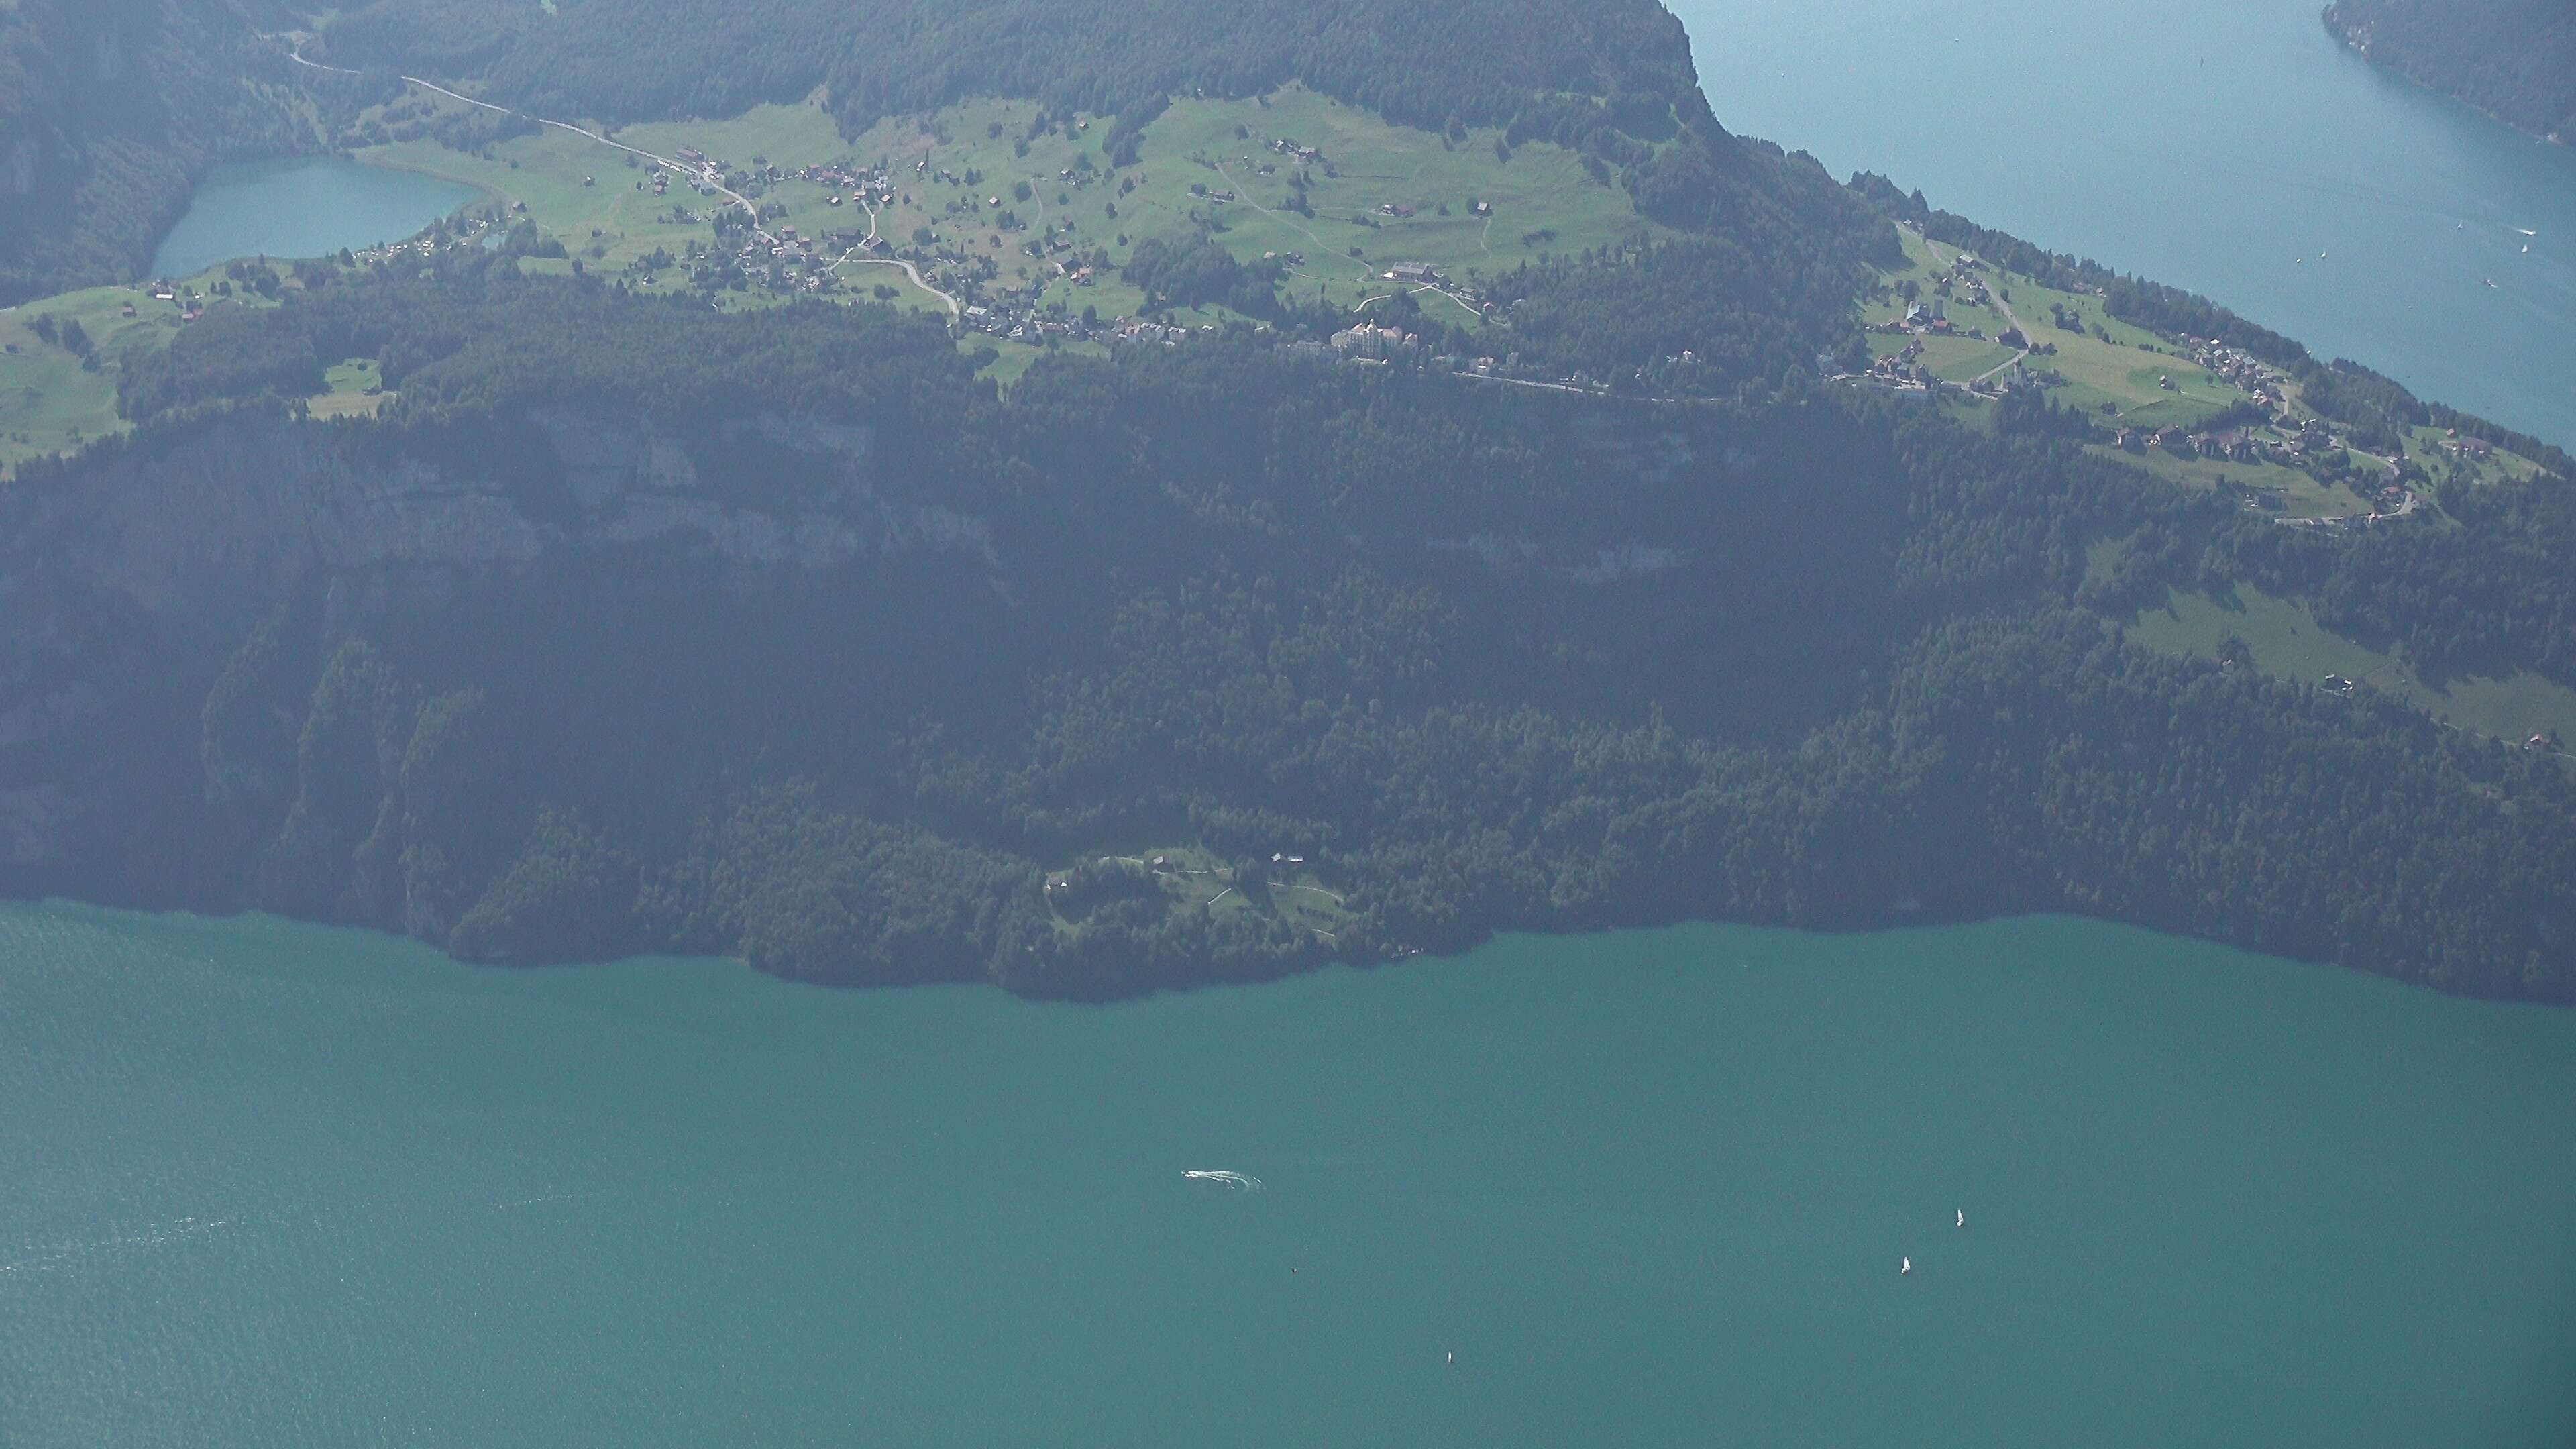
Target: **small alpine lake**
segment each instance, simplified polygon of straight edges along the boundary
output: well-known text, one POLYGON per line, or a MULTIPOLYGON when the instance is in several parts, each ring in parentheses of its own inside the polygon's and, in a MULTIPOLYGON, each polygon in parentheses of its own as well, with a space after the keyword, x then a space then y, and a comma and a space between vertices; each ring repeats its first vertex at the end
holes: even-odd
POLYGON ((281 158, 215 168, 195 190, 188 211, 159 246, 150 269, 154 277, 184 277, 229 260, 262 255, 274 258, 318 257, 405 239, 475 197, 474 188, 439 177, 325 156, 281 158))
POLYGON ((0 905, 0 1422, 13 1449, 76 1445, 1349 1444, 2453 1445, 2560 1449, 2576 1424, 2576 1013, 2453 999, 2353 973, 2065 917, 1834 938, 1724 926, 1501 940, 1466 956, 1097 1007, 1029 1004, 983 988, 824 992, 704 959, 517 972, 468 968, 403 940, 262 918, 214 919, 0 905))

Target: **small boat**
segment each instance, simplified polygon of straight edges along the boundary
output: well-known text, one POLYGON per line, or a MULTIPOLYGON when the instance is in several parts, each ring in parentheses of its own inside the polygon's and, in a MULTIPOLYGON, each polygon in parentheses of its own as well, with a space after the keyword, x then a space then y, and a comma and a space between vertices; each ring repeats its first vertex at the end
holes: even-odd
POLYGON ((1964 1210, 1958 1210, 1957 1217, 1957 1227, 1964 1228, 1964 1210))
POLYGON ((2493 282, 2491 278, 2487 279, 2483 279, 2484 285, 2491 289, 2496 288, 2497 284, 2493 282))
POLYGON ((2326 250, 2321 249, 2320 254, 2320 260, 2327 259, 2328 253, 2326 250))
POLYGON ((2525 254, 2529 253, 2531 249, 2529 244, 2525 243, 2521 248, 2521 252, 2525 254))
POLYGON ((1901 1260, 1900 1276, 1911 1274, 1911 1270, 1910 1256, 1901 1260))
POLYGON ((2516 230, 2526 237, 2536 237, 2537 232, 2531 229, 2517 228, 2516 230))

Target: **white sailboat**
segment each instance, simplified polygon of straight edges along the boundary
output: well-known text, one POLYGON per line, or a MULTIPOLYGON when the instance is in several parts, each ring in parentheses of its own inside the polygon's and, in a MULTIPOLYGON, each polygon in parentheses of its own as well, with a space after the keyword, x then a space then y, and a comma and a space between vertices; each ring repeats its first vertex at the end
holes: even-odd
POLYGON ((1909 1275, 1911 1271, 1910 1257, 1901 1258, 1900 1276, 1909 1275))
POLYGON ((1957 1227, 1964 1228, 1964 1210, 1957 1210, 1957 1227))

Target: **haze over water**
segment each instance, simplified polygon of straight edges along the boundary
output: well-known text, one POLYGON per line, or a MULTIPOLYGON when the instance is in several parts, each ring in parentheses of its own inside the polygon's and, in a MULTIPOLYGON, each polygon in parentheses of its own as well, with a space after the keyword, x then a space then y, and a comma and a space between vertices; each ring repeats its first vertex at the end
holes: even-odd
POLYGON ((2207 295, 2329 357, 2350 356, 2404 382, 2422 396, 2462 406, 2565 446, 2576 446, 2576 148, 2545 145, 2371 65, 2334 42, 2317 17, 2322 0, 1805 0, 1668 0, 1689 29, 1702 83, 1727 127, 1812 153, 1838 177, 1873 169, 1984 225, 2207 295))
POLYGON ((518 973, 462 967, 408 942, 315 927, 10 905, 0 923, 0 1438, 12 1445, 1360 1444, 2453 1445, 2562 1449, 2576 1429, 2576 1014, 2453 1000, 2372 978, 2065 918, 1840 939, 1718 927, 1503 942, 1467 957, 1094 1008, 1030 1005, 981 988, 831 993, 700 960, 518 973), (1248 1173, 1260 1191, 1183 1178, 1187 1168, 1248 1173))

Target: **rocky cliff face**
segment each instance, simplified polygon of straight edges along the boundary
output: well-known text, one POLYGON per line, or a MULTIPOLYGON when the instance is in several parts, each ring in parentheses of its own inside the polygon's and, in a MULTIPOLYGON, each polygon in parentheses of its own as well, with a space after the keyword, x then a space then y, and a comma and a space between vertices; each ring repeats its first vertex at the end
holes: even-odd
POLYGON ((30 197, 35 191, 39 153, 36 141, 31 137, 15 137, 0 143, 0 192, 15 197, 30 197))
MULTIPOLYGON (((474 582, 648 552, 739 575, 854 569, 900 554, 936 551, 954 574, 1002 587, 1001 562, 985 519, 888 497, 878 486, 876 437, 866 427, 772 416, 689 429, 631 412, 552 410, 516 419, 515 446, 502 466, 465 468, 377 431, 242 417, 148 440, 0 496, 8 541, 0 547, 0 877, 42 884, 72 873, 92 880, 170 795, 224 797, 208 693, 241 669, 246 637, 288 605, 308 611, 313 650, 376 622, 435 607, 474 582)), ((296 716, 310 672, 283 688, 256 691, 252 711, 296 716)), ((272 733, 290 747, 302 721, 281 717, 272 733)), ((272 768, 294 774, 292 750, 272 768)))

